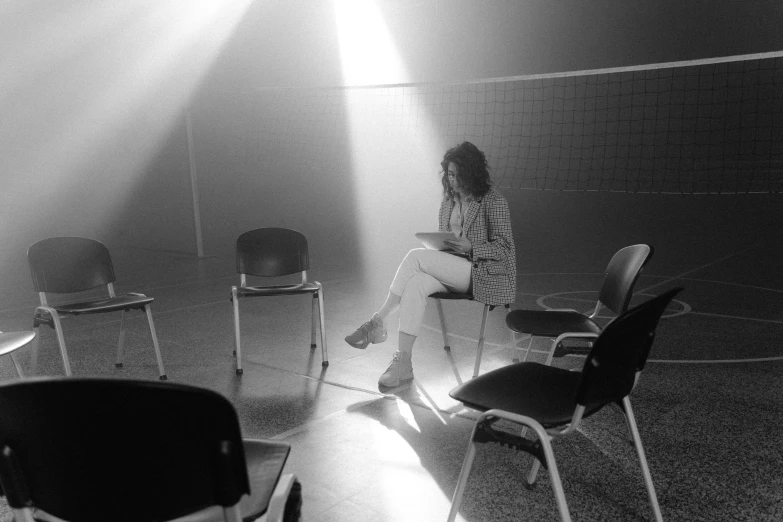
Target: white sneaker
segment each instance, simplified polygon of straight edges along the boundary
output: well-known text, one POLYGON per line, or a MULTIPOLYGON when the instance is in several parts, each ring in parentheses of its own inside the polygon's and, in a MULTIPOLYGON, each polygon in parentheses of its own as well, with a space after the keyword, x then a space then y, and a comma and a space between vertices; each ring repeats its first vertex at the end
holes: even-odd
POLYGON ((377 344, 385 342, 388 334, 386 328, 378 314, 374 314, 370 321, 366 322, 351 334, 345 337, 345 341, 350 345, 359 349, 365 349, 370 343, 377 344))
POLYGON ((378 384, 387 387, 395 387, 406 381, 411 381, 414 377, 412 367, 411 354, 405 352, 397 351, 394 356, 390 365, 386 371, 379 379, 378 384))

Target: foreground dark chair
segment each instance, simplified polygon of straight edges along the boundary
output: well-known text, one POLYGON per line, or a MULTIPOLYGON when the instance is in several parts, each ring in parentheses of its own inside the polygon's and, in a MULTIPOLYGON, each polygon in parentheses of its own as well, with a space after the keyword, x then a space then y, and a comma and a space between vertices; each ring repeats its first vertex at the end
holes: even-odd
POLYGON ((74 378, 33 378, 0 385, 0 482, 17 522, 58 519, 76 522, 157 522, 192 515, 188 520, 253 520, 265 514, 269 522, 282 519, 288 501, 290 521, 300 506, 288 494, 295 482, 293 475, 280 476, 291 447, 286 443, 256 440, 242 440, 236 412, 228 399, 210 390, 165 382, 74 378))
POLYGON ((612 403, 618 404, 624 413, 636 449, 655 519, 660 522, 662 517, 629 397, 643 369, 653 343, 656 326, 668 303, 682 290, 678 287, 625 312, 608 324, 598 337, 586 359, 581 373, 537 363, 518 363, 489 372, 463 384, 450 392, 452 397, 469 407, 483 412, 476 421, 453 499, 448 521, 452 522, 456 517, 476 452, 476 444, 490 442, 500 443, 531 454, 536 458, 527 483, 533 485, 539 468, 543 463, 549 473, 562 521, 571 520, 550 442, 551 438, 575 433, 583 419, 612 403), (493 428, 492 424, 504 419, 521 426, 520 436, 493 428), (535 440, 529 440, 523 435, 528 427, 535 433, 535 440))
POLYGON ((0 356, 5 355, 10 355, 18 376, 24 378, 24 374, 16 356, 15 352, 19 349, 30 343, 36 336, 34 332, 0 332, 0 356))
MULTIPOLYGON (((472 294, 467 294, 452 292, 438 292, 428 296, 436 300, 445 350, 450 350, 450 346, 444 312, 442 304, 442 300, 461 300, 474 301, 472 294)), ((485 332, 488 313, 496 308, 496 306, 483 304, 483 308, 482 317, 477 346, 476 358, 474 366, 473 377, 475 377, 479 374, 482 355, 485 342, 485 332)), ((514 347, 515 341, 513 332, 510 332, 510 345, 514 347)), ((507 303, 504 307, 508 315, 511 306, 507 303)))
MULTIPOLYGON (((78 237, 55 237, 35 242, 28 250, 27 255, 35 290, 39 293, 40 305, 36 308, 34 318, 34 329, 37 335, 41 324, 48 325, 56 332, 66 375, 71 376, 71 371, 60 316, 65 315, 96 314, 121 311, 120 328, 116 365, 121 368, 123 364, 125 331, 124 326, 124 312, 138 309, 146 314, 154 348, 161 380, 167 380, 150 306, 154 299, 139 293, 132 293, 116 296, 113 283, 117 279, 108 249, 100 241, 78 237), (108 293, 108 297, 59 305, 49 305, 46 293, 70 294, 85 291, 104 286, 108 293)), ((38 334, 32 346, 32 374, 36 374, 39 339, 38 334)))
POLYGON ((307 241, 304 235, 296 231, 283 228, 260 228, 243 233, 237 240, 236 249, 236 261, 237 271, 240 275, 240 287, 232 286, 231 302, 233 302, 234 315, 236 374, 243 374, 240 335, 239 312, 239 298, 305 294, 312 294, 311 349, 316 348, 316 317, 319 317, 322 355, 322 366, 328 366, 328 361, 325 328, 323 287, 320 282, 308 282, 306 272, 309 268, 309 253, 307 241), (301 283, 269 286, 248 286, 247 276, 274 277, 286 276, 293 274, 301 274, 301 283))
POLYGON ((538 336, 554 338, 545 363, 550 366, 554 357, 574 353, 585 356, 592 342, 602 329, 595 321, 603 305, 617 316, 627 310, 633 293, 633 288, 643 268, 652 256, 653 248, 643 243, 622 248, 614 254, 606 268, 604 278, 597 301, 591 314, 588 316, 574 310, 513 310, 506 317, 507 326, 514 332, 529 334, 529 342, 522 362, 526 361, 531 350, 533 337, 538 336), (566 339, 588 341, 588 348, 568 347, 563 343, 566 339))

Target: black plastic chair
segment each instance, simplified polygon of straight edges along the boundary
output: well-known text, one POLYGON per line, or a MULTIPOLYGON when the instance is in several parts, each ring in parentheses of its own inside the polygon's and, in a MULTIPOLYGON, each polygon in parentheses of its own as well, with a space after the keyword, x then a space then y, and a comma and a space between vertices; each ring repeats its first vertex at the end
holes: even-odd
POLYGON ((514 332, 528 334, 530 339, 522 362, 525 362, 532 348, 533 337, 537 336, 554 338, 547 355, 546 364, 551 364, 554 357, 559 357, 571 353, 585 356, 593 341, 601 331, 601 327, 595 321, 603 305, 617 315, 627 310, 633 293, 633 288, 642 270, 653 254, 653 248, 644 244, 637 244, 620 249, 611 259, 607 266, 597 301, 592 312, 589 316, 574 310, 555 309, 547 310, 513 310, 506 316, 506 325, 514 332), (567 346, 563 343, 566 339, 587 341, 587 347, 567 346))
POLYGON ((20 377, 24 377, 23 371, 16 357, 15 352, 19 349, 30 343, 37 335, 33 332, 0 332, 0 356, 6 355, 10 355, 18 376, 20 377))
MULTIPOLYGON (((281 520, 295 480, 293 475, 280 476, 291 447, 285 442, 243 440, 235 410, 228 400, 212 390, 165 382, 60 377, 27 379, 0 385, 0 482, 17 521, 57 519, 84 522, 157 522, 197 514, 193 519, 254 520, 266 513, 268 521, 281 520)), ((289 514, 300 507, 290 503, 289 514)))
POLYGON ((478 443, 496 442, 533 455, 535 459, 527 483, 533 486, 539 467, 543 464, 548 470, 562 521, 571 520, 550 442, 551 438, 567 435, 576 432, 582 420, 612 403, 618 404, 624 413, 636 449, 655 519, 661 521, 662 517, 629 397, 641 374, 653 343, 657 325, 668 304, 682 289, 676 288, 623 313, 608 324, 598 337, 586 359, 581 373, 533 362, 517 363, 487 373, 463 384, 450 392, 451 397, 472 408, 483 412, 476 421, 453 499, 448 521, 453 521, 459 509, 478 443), (501 419, 523 426, 519 436, 497 428, 492 425, 501 419), (524 438, 525 428, 531 428, 535 434, 535 440, 524 438))
MULTIPOLYGON (((444 312, 442 304, 442 300, 461 300, 474 301, 473 295, 469 293, 443 292, 438 292, 428 296, 436 300, 444 346, 444 350, 450 350, 450 346, 444 312)), ((474 366, 473 377, 475 377, 479 374, 482 355, 485 342, 485 332, 488 313, 497 307, 493 305, 483 304, 483 308, 481 324, 477 346, 476 358, 474 366)), ((510 337, 511 346, 515 346, 515 339, 512 331, 510 337)), ((510 303, 502 306, 504 306, 508 315, 510 308, 510 303)))
MULTIPOLYGON (((124 311, 137 310, 146 313, 161 380, 167 380, 150 306, 155 299, 140 293, 130 293, 116 296, 113 283, 116 279, 112 261, 108 249, 100 241, 78 237, 55 237, 35 242, 28 250, 27 255, 35 290, 39 293, 41 305, 36 308, 34 318, 34 329, 37 335, 41 324, 48 325, 56 332, 66 375, 71 376, 71 369, 60 319, 61 315, 95 314, 121 311, 120 330, 116 363, 117 368, 123 366, 125 332, 124 325, 124 311), (67 294, 86 291, 103 286, 107 287, 108 297, 93 300, 57 305, 48 304, 47 293, 67 294)), ((36 374, 39 335, 32 344, 32 374, 36 374)))
POLYGON ((240 287, 232 286, 231 300, 234 308, 236 374, 243 374, 242 364, 239 315, 239 298, 305 294, 312 294, 311 349, 316 348, 316 317, 319 317, 321 337, 322 366, 328 366, 328 361, 325 328, 323 286, 318 282, 308 282, 306 272, 309 268, 309 253, 307 241, 304 235, 297 231, 283 228, 260 228, 243 233, 237 240, 236 249, 236 259, 237 271, 240 275, 240 287), (248 286, 247 276, 276 277, 291 275, 297 273, 301 273, 301 283, 269 286, 248 286))

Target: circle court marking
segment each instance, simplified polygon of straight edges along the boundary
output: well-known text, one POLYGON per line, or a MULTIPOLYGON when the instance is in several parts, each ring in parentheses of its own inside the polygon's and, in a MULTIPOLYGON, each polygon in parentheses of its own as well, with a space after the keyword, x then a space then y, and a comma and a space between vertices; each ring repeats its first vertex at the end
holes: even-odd
MULTIPOLYGON (((768 362, 783 361, 783 355, 767 357, 755 358, 709 359, 698 360, 690 359, 647 359, 649 363, 672 364, 723 364, 768 362)), ((755 321, 768 322, 776 324, 783 324, 783 321, 772 320, 749 317, 732 316, 693 311, 692 307, 686 302, 675 299, 671 301, 678 304, 683 308, 661 317, 667 319, 689 314, 711 317, 717 317, 748 321, 755 321)), ((569 294, 590 293, 598 293, 594 290, 561 292, 544 295, 536 299, 536 304, 544 309, 550 309, 543 303, 547 298, 564 296, 569 294)), ((668 277, 663 281, 650 286, 639 292, 632 294, 636 296, 655 297, 655 295, 644 292, 665 283, 680 279, 699 280, 694 278, 668 277)), ((780 293, 780 290, 716 281, 698 280, 705 282, 741 286, 762 290, 767 290, 780 293)), ((449 333, 449 336, 466 341, 477 342, 478 340, 470 337, 457 334, 449 333)), ((507 347, 510 343, 497 343, 485 340, 485 346, 507 347)), ((441 333, 440 329, 425 324, 421 327, 431 331, 441 333)), ((597 317, 610 320, 613 316, 602 316, 597 317)), ((682 275, 688 274, 696 270, 691 270, 682 275)), ((732 257, 736 253, 719 260, 732 257)), ((568 275, 581 275, 575 272, 568 275)), ((541 274, 523 274, 527 276, 541 274)), ((595 302, 584 299, 585 302, 595 302)))
MULTIPOLYGON (((598 293, 592 290, 584 290, 582 291, 577 291, 561 292, 544 295, 540 297, 536 300, 536 304, 543 309, 550 310, 551 308, 544 304, 544 301, 549 298, 558 297, 569 294, 598 293)), ((692 307, 684 301, 673 299, 672 302, 680 304, 682 306, 682 310, 674 311, 675 312, 661 317, 663 318, 671 318, 687 314, 692 311, 692 307)), ((633 296, 655 297, 657 295, 641 293, 634 293, 633 296)), ((604 316, 598 315, 597 318, 610 319, 614 316, 604 316)))

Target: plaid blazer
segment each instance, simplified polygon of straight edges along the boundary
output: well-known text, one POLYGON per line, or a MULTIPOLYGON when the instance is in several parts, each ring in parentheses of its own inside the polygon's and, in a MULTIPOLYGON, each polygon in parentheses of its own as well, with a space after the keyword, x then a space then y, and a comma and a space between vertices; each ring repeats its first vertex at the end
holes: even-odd
MULTIPOLYGON (((475 301, 494 306, 514 303, 516 296, 516 271, 515 246, 507 200, 492 187, 486 195, 471 202, 467 210, 463 225, 463 235, 471 241, 472 245, 471 259, 472 263, 472 290, 475 301)), ((442 200, 439 215, 439 231, 451 231, 450 219, 455 203, 453 199, 447 197, 442 200)))

